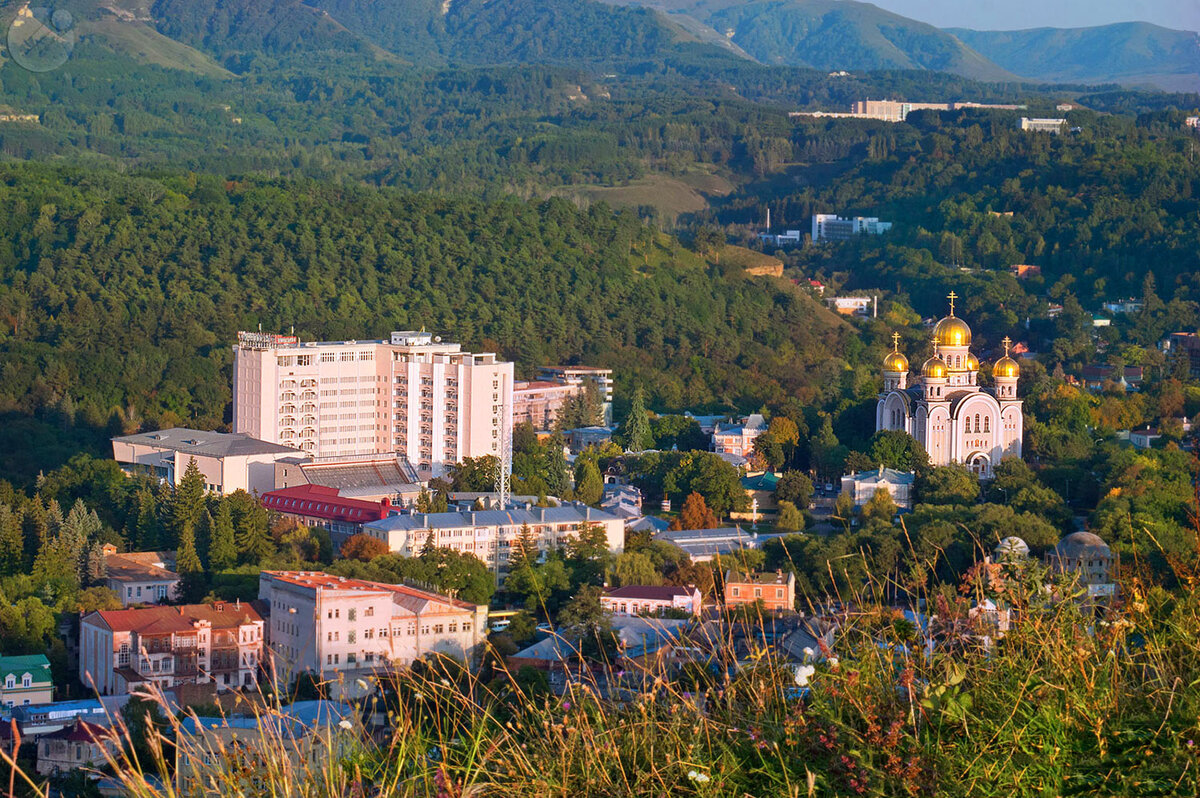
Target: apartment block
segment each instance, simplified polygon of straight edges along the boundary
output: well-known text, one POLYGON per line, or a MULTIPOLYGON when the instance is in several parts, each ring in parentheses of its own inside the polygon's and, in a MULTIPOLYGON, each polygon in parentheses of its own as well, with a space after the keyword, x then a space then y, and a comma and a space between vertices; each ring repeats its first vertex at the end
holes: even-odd
POLYGON ((381 667, 391 664, 406 666, 428 654, 439 653, 470 662, 479 652, 487 634, 487 608, 404 585, 394 585, 304 571, 266 571, 260 574, 259 598, 269 610, 268 642, 276 675, 289 680, 293 674, 308 671, 331 679, 341 672, 381 667))
POLYGON ((167 690, 182 685, 214 685, 217 690, 253 686, 262 655, 264 623, 258 612, 247 603, 235 602, 90 612, 80 622, 80 679, 86 686, 102 695, 121 695, 152 684, 167 690))
POLYGON ((559 506, 546 508, 529 506, 504 510, 488 510, 461 512, 403 514, 364 524, 363 531, 387 543, 390 551, 406 556, 416 556, 428 539, 435 545, 473 554, 495 571, 501 582, 506 574, 509 554, 524 526, 528 525, 536 540, 540 551, 545 551, 565 544, 585 523, 602 528, 611 551, 618 553, 624 548, 624 520, 616 515, 578 503, 566 502, 559 506))
POLYGON ((753 603, 761 601, 767 610, 793 610, 795 601, 795 573, 778 571, 771 573, 747 573, 730 570, 726 573, 724 581, 724 598, 726 607, 753 603))
POLYGON ((393 332, 389 340, 322 342, 301 342, 297 337, 242 332, 234 349, 234 431, 297 448, 320 460, 393 453, 410 461, 423 479, 440 475, 467 456, 500 455, 502 431, 511 427, 513 363, 498 360, 494 353, 472 354, 427 332, 393 332))
POLYGON ((1022 117, 1020 120, 1020 130, 1024 131, 1045 132, 1053 134, 1061 134, 1065 128, 1067 120, 1064 118, 1032 118, 1022 117))

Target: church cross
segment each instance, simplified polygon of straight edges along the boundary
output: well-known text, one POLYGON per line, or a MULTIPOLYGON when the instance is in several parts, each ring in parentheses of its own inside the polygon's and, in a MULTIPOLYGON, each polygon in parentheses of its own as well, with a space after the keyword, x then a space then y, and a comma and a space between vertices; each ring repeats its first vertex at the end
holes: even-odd
POLYGON ((952 290, 947 297, 950 303, 950 308, 949 315, 954 317, 954 305, 955 301, 959 298, 957 294, 952 290))
POLYGON ((894 332, 892 336, 893 340, 894 347, 894 351, 898 353, 898 343, 901 337, 898 332, 894 332))
POLYGON ((1005 351, 1005 356, 1008 357, 1009 355, 1009 351, 1012 341, 1007 335, 1002 341, 1005 351))

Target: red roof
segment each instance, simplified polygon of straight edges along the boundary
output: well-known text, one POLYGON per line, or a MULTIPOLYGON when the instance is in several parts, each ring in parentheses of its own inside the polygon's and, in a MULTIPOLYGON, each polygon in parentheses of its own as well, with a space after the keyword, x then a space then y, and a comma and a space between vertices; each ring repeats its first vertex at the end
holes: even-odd
POLYGON ((114 632, 136 631, 140 634, 165 634, 192 630, 197 621, 208 621, 214 629, 230 629, 249 623, 261 621, 261 616, 247 603, 224 602, 220 604, 204 604, 154 607, 94 612, 89 614, 85 620, 97 617, 114 632))
POLYGON ((266 492, 259 498, 263 506, 281 513, 310 518, 359 524, 386 518, 390 515, 391 505, 386 499, 379 502, 342 498, 338 489, 320 485, 309 484, 266 492))
POLYGON ((71 742, 100 743, 107 741, 116 741, 117 733, 112 729, 87 722, 77 718, 73 724, 52 733, 40 735, 40 739, 63 740, 71 742))

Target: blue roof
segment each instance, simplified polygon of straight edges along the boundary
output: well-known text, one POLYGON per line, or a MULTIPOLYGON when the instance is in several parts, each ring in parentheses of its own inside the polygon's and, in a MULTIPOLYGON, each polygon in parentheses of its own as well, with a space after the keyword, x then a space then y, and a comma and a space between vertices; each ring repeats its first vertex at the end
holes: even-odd
POLYGON ((264 724, 278 724, 280 731, 288 730, 294 738, 321 726, 330 726, 342 720, 353 720, 356 715, 354 707, 347 703, 322 700, 298 701, 280 707, 278 713, 266 710, 261 716, 247 715, 233 715, 221 717, 198 717, 186 716, 181 722, 182 729, 189 733, 195 733, 198 727, 210 729, 258 730, 264 724))
POLYGON ((64 717, 74 714, 106 714, 106 710, 99 699, 80 699, 76 700, 17 706, 13 707, 13 714, 18 720, 27 721, 28 717, 52 713, 56 716, 64 717))
POLYGON ((887 482, 893 484, 913 484, 915 480, 915 473, 907 471, 901 471, 885 467, 869 471, 859 472, 849 476, 858 482, 871 483, 887 482))

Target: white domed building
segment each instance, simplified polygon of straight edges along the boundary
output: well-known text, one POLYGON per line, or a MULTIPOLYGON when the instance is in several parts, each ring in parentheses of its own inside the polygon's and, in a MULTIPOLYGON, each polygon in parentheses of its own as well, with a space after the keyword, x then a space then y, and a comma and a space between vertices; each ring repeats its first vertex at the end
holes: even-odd
POLYGON ((934 466, 962 463, 980 477, 991 478, 994 466, 1006 457, 1021 457, 1023 430, 1022 402, 1016 395, 1021 366, 1007 354, 1011 341, 1005 337, 1005 355, 992 366, 993 387, 978 386, 979 361, 971 351, 972 333, 966 322, 954 315, 954 301, 958 297, 951 292, 949 315, 938 322, 934 330, 932 356, 924 362, 918 375, 910 377, 908 360, 898 349, 898 334, 894 336, 894 349, 883 362, 884 388, 878 400, 876 430, 903 430, 921 442, 934 466))

